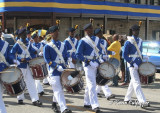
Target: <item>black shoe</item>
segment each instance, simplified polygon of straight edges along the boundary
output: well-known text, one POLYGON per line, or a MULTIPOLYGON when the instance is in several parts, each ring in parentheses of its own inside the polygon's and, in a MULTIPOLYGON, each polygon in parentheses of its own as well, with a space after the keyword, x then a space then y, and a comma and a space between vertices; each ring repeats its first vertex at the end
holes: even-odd
POLYGON ((55 113, 59 113, 60 111, 58 109, 56 102, 53 102, 52 105, 52 109, 55 113))
POLYGON ((106 99, 109 100, 115 98, 115 96, 116 95, 112 94, 106 99))
POLYGON ((101 98, 102 98, 102 94, 98 93, 97 92, 97 96, 101 98))
POLYGON ((68 109, 66 109, 61 113, 72 113, 72 111, 68 109))
POLYGON ((43 90, 42 92, 39 93, 40 96, 43 96, 44 94, 43 90))
POLYGON ((51 85, 48 83, 42 83, 45 85, 51 85))
POLYGON ((124 104, 127 104, 132 105, 133 103, 133 101, 131 100, 127 101, 124 101, 124 104))
POLYGON ((100 109, 98 108, 100 107, 98 107, 94 109, 95 113, 101 113, 100 109))
POLYGON ((23 100, 18 100, 18 104, 23 105, 23 103, 24 105, 23 100))
POLYGON ((91 108, 91 105, 84 105, 84 108, 91 108))
POLYGON ((37 101, 32 102, 34 106, 36 106, 41 107, 42 105, 42 101, 41 103, 38 99, 37 101))
POLYGON ((144 102, 146 103, 140 104, 141 108, 142 108, 150 107, 150 102, 144 102))

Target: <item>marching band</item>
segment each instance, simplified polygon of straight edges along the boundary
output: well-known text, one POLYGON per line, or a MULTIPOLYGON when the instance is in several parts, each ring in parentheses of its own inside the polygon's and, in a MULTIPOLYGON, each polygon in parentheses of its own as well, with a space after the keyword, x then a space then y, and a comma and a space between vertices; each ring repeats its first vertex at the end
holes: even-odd
MULTIPOLYGON (((40 103, 38 93, 41 97, 45 93, 40 81, 42 80, 51 85, 53 92, 53 101, 51 107, 55 113, 72 113, 72 111, 67 107, 63 89, 63 87, 68 85, 69 86, 64 88, 69 92, 69 89, 72 93, 79 92, 83 87, 83 80, 77 79, 78 76, 82 79, 83 72, 84 72, 86 84, 84 98, 84 108, 88 109, 90 108, 96 113, 101 113, 98 101, 97 93, 102 89, 107 99, 108 100, 116 97, 112 93, 107 84, 110 79, 118 75, 120 66, 120 62, 118 56, 120 52, 119 48, 121 47, 118 41, 118 35, 114 35, 115 40, 114 44, 119 44, 114 48, 116 49, 108 48, 107 41, 103 38, 103 34, 100 28, 93 30, 93 26, 91 22, 82 27, 86 35, 82 39, 78 40, 75 37, 76 28, 69 28, 68 36, 63 42, 59 41, 58 33, 59 31, 59 26, 54 26, 50 27, 47 35, 47 39, 41 38, 37 32, 31 36, 31 32, 26 30, 26 28, 22 28, 17 31, 17 41, 10 51, 9 48, 9 44, 5 41, 0 38, 0 79, 3 73, 14 73, 7 70, 6 69, 13 65, 21 70, 21 75, 25 82, 23 85, 27 87, 33 105, 40 107, 42 106, 42 101, 40 103), (118 63, 118 67, 114 66, 114 58, 118 63), (81 62, 82 64, 81 68, 78 68, 77 62, 81 62), (34 61, 35 65, 31 66, 32 61, 34 61), (108 76, 107 72, 114 73, 108 76), (76 83, 79 85, 77 86, 70 85, 76 83), (63 80, 68 81, 63 84, 63 80), (97 80, 100 80, 100 83, 97 83, 97 80), (60 109, 56 106, 59 105, 60 109), (35 61, 31 59, 37 59, 35 61), (42 62, 37 62, 40 60, 42 62)), ((125 95, 124 102, 128 103, 131 101, 131 97, 134 91, 136 95, 141 107, 147 107, 151 104, 147 102, 142 90, 138 71, 139 66, 142 62, 142 56, 144 59, 148 59, 148 57, 142 55, 142 40, 138 37, 140 28, 138 25, 134 25, 131 27, 133 36, 127 38, 129 39, 124 44, 123 58, 128 62, 131 77, 131 81, 128 88, 127 94, 125 95)), ((2 98, 4 81, 0 80, 0 113, 6 113, 6 109, 2 98)), ((24 104, 24 89, 19 93, 12 92, 17 96, 18 104, 24 104)), ((1 37, 2 32, 0 28, 0 37, 1 37)), ((20 88, 22 84, 18 84, 20 88)), ((10 86, 11 88, 14 86, 10 86)))

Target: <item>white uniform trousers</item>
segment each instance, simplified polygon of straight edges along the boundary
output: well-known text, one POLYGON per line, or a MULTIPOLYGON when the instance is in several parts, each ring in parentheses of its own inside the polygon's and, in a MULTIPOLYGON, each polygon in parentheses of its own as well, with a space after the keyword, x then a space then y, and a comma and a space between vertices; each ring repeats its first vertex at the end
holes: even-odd
POLYGON ((60 107, 60 111, 62 112, 66 109, 67 109, 66 103, 63 90, 61 85, 60 76, 51 76, 50 78, 49 76, 49 81, 52 87, 54 95, 53 100, 53 102, 57 101, 60 107))
POLYGON ((141 83, 140 82, 138 70, 136 70, 132 67, 129 68, 130 72, 131 80, 128 88, 127 93, 125 97, 124 101, 127 101, 131 100, 132 94, 135 92, 137 98, 140 104, 141 103, 145 103, 146 101, 146 100, 141 88, 141 83))
MULTIPOLYGON (((38 93, 36 89, 35 80, 34 81, 32 74, 31 76, 31 72, 28 66, 26 67, 28 68, 20 68, 23 74, 25 83, 26 83, 26 86, 27 88, 32 101, 33 102, 39 100, 38 93)), ((22 95, 17 96, 18 100, 24 100, 24 93, 20 94, 22 95)))
POLYGON ((106 98, 109 98, 107 97, 111 96, 112 93, 108 86, 109 85, 101 86, 97 85, 96 88, 96 92, 99 93, 100 93, 101 88, 106 98))
POLYGON ((91 66, 86 66, 88 67, 84 67, 85 74, 86 80, 86 85, 84 99, 84 105, 91 105, 92 107, 92 109, 99 107, 97 95, 96 90, 96 77, 97 69, 92 68, 91 66))
POLYGON ((48 83, 48 77, 47 77, 43 79, 43 83, 45 84, 48 83))
POLYGON ((2 98, 3 92, 3 88, 0 80, 0 113, 7 113, 5 106, 5 105, 2 98))
POLYGON ((35 80, 35 82, 38 94, 39 93, 44 92, 43 87, 40 82, 40 80, 35 80))

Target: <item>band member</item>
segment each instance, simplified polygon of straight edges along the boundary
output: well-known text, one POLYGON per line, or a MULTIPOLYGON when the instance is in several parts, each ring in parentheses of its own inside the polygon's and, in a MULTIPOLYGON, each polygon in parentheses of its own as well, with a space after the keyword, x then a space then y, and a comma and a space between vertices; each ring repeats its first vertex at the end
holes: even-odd
MULTIPOLYGON (((32 43, 32 47, 36 50, 37 54, 32 54, 32 56, 30 57, 35 58, 41 56, 43 56, 43 52, 42 49, 43 51, 43 46, 45 46, 41 43, 39 43, 38 36, 37 34, 33 34, 32 38, 34 42, 32 43)), ((40 82, 40 80, 35 80, 37 90, 40 95, 40 96, 44 95, 44 91, 43 87, 40 82)))
MULTIPOLYGON (((26 39, 26 30, 25 28, 21 28, 18 33, 18 34, 20 38, 13 47, 11 51, 11 55, 12 59, 17 59, 17 64, 18 66, 21 70, 23 74, 25 83, 26 83, 27 88, 31 98, 33 105, 37 106, 41 106, 42 104, 39 100, 38 94, 36 89, 35 82, 31 73, 30 69, 28 65, 28 62, 31 58, 31 56, 29 55, 36 54, 36 52, 28 42, 26 39), (18 63, 19 62, 21 63, 18 63)), ((17 95, 18 100, 18 104, 23 104, 24 97, 24 93, 22 94, 18 96, 17 95)))
MULTIPOLYGON (((116 54, 109 55, 110 61, 116 62, 115 63, 115 65, 117 61, 117 67, 118 65, 117 70, 120 66, 120 57, 121 45, 119 41, 118 42, 119 36, 118 34, 114 34, 112 38, 114 42, 112 43, 111 44, 108 48, 107 50, 112 51, 116 52, 114 53, 116 54)), ((113 78, 113 82, 112 86, 116 86, 117 88, 118 84, 118 77, 119 77, 117 72, 117 76, 116 74, 113 78)))
POLYGON ((82 60, 84 68, 86 80, 86 86, 84 100, 84 107, 87 108, 92 108, 96 113, 100 113, 100 111, 97 97, 96 88, 96 77, 97 69, 99 65, 99 61, 100 45, 100 41, 98 37, 93 36, 93 27, 91 23, 84 25, 84 30, 86 34, 86 36, 79 41, 76 53, 76 56, 81 62, 82 60))
POLYGON ((27 37, 26 40, 28 41, 32 40, 31 33, 31 31, 27 30, 26 33, 27 33, 27 37))
MULTIPOLYGON (((9 66, 9 63, 7 62, 10 62, 10 55, 9 46, 8 42, 4 41, 1 39, 2 31, 0 28, 0 72, 1 72, 9 66)), ((0 113, 7 113, 4 103, 2 98, 3 90, 2 83, 0 80, 0 113)))
POLYGON ((70 68, 75 68, 76 61, 76 57, 75 54, 78 43, 77 39, 74 37, 75 31, 77 29, 71 28, 69 30, 69 36, 66 40, 65 38, 64 44, 65 42, 65 47, 67 47, 67 51, 70 55, 69 59, 68 60, 69 69, 70 68))
MULTIPOLYGON (((103 39, 103 34, 100 28, 99 28, 95 30, 94 35, 96 35, 96 37, 100 38, 100 46, 102 49, 101 48, 102 52, 102 56, 105 62, 106 61, 108 60, 108 55, 113 53, 114 54, 115 54, 114 50, 113 52, 111 51, 107 51, 107 44, 106 40, 103 39)), ((102 90, 104 94, 107 99, 108 100, 112 98, 116 98, 115 97, 114 93, 113 95, 107 84, 105 86, 101 86, 97 85, 96 89, 98 95, 99 94, 101 89, 102 89, 102 90)))
POLYGON ((50 84, 51 84, 53 91, 54 94, 53 99, 52 107, 53 111, 57 113, 59 111, 57 107, 56 101, 57 101, 60 107, 60 109, 61 113, 72 113, 72 111, 68 109, 67 110, 66 102, 64 97, 64 93, 62 87, 60 79, 61 75, 65 68, 65 63, 67 60, 69 56, 67 53, 66 46, 65 48, 64 43, 60 42, 58 39, 58 30, 59 32, 58 26, 53 26, 49 28, 50 33, 52 37, 51 43, 50 41, 47 45, 46 44, 43 51, 44 55, 44 58, 46 62, 49 66, 49 79, 48 79, 50 84))
MULTIPOLYGON (((140 59, 142 52, 142 39, 138 37, 139 35, 140 27, 138 25, 134 25, 131 27, 132 31, 132 37, 128 37, 128 40, 125 42, 124 46, 124 50, 123 55, 124 59, 128 62, 129 66, 130 73, 131 79, 124 101, 128 103, 130 101, 134 91, 135 93, 137 98, 142 108, 143 106, 147 107, 149 106, 149 102, 146 102, 146 99, 141 88, 140 80, 139 78, 138 67, 142 62, 141 57, 140 59), (140 56, 138 50, 138 49, 136 49, 134 42, 137 43, 137 44, 140 51, 140 56)), ((147 59, 147 58, 148 57, 144 58, 147 59)))

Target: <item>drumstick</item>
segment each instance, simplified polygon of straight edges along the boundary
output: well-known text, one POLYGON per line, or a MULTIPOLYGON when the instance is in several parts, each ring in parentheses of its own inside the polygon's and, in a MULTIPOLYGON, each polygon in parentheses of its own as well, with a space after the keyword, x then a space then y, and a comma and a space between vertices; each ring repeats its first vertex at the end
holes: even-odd
POLYGON ((3 71, 1 72, 0 73, 10 73, 15 71, 3 71))

